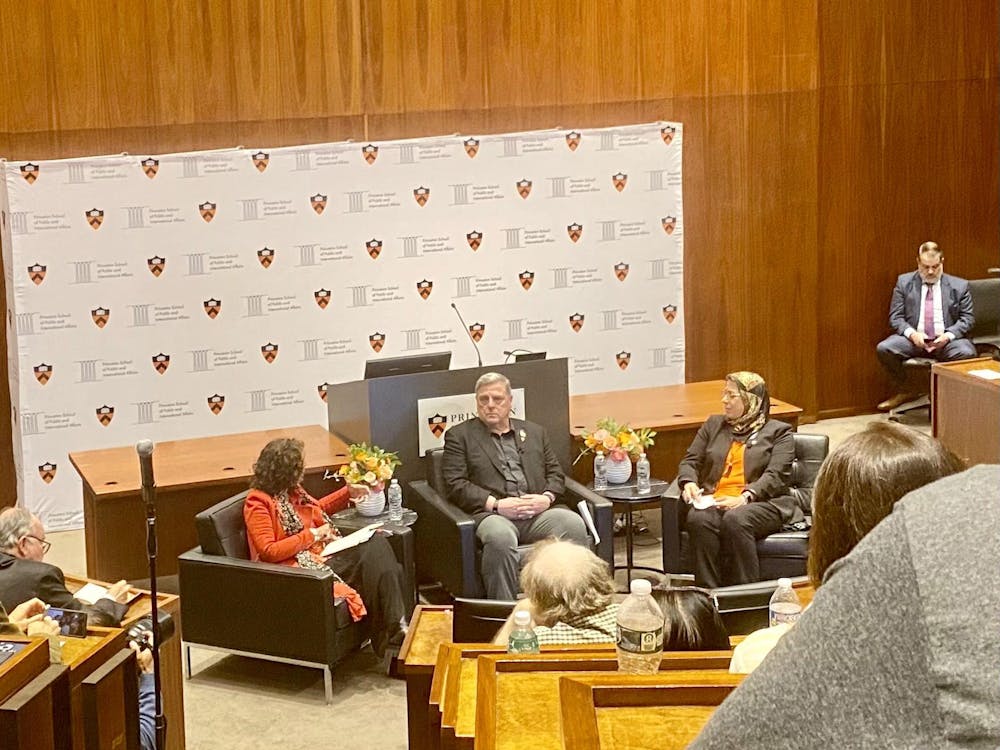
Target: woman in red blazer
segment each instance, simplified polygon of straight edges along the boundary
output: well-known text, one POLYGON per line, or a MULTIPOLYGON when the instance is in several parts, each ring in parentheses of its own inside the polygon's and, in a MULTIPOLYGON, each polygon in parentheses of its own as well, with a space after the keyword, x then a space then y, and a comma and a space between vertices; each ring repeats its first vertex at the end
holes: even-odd
POLYGON ((406 613, 402 594, 403 576, 388 541, 380 534, 375 534, 366 542, 328 557, 320 555, 327 543, 340 535, 329 516, 347 507, 352 495, 364 493, 346 486, 318 500, 311 497, 300 485, 304 474, 303 443, 298 439, 281 438, 270 441, 263 449, 253 467, 254 474, 244 508, 244 515, 252 560, 317 569, 329 567, 342 579, 334 585, 334 595, 347 597, 353 619, 358 620, 367 613, 370 619, 372 649, 381 657, 389 649, 398 650, 406 631, 406 613))

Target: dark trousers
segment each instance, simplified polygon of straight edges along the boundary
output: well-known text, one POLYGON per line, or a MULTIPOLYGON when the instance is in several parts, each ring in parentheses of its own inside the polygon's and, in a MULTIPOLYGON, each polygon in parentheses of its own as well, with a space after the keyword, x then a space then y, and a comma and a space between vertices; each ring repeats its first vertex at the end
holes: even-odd
POLYGON ((894 387, 901 391, 905 384, 905 371, 902 362, 913 357, 925 357, 943 361, 963 360, 976 357, 976 348, 970 340, 963 338, 955 339, 944 346, 929 352, 922 348, 917 347, 908 339, 900 335, 892 334, 877 345, 877 355, 880 362, 893 381, 894 387))
POLYGON ((768 502, 755 502, 730 510, 724 511, 715 507, 699 510, 689 506, 686 522, 696 584, 709 588, 759 581, 759 564, 756 548, 756 540, 781 530, 782 524, 780 511, 768 502))
POLYGON ((399 633, 406 616, 403 594, 403 571, 396 559, 389 543, 383 535, 376 533, 367 541, 357 546, 337 553, 327 560, 327 565, 360 594, 368 612, 373 650, 381 656, 392 637, 399 633))

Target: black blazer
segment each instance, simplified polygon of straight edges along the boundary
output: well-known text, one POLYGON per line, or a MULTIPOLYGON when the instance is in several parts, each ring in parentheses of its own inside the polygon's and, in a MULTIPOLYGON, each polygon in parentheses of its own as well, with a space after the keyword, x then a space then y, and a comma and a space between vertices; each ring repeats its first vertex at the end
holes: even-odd
MULTIPOLYGON (((794 452, 794 443, 790 425, 776 420, 769 420, 747 441, 744 457, 744 476, 755 502, 771 502, 781 513, 783 523, 793 523, 802 519, 803 511, 788 491, 794 452)), ((678 486, 682 489, 685 484, 695 482, 707 492, 713 492, 721 477, 729 450, 734 438, 729 426, 722 415, 713 415, 701 426, 678 469, 678 486)))
POLYGON ((80 610, 88 613, 88 624, 110 627, 118 627, 129 606, 106 598, 99 600, 92 606, 75 599, 65 585, 64 573, 58 567, 44 562, 19 558, 0 551, 0 601, 8 610, 34 597, 53 607, 80 610))
MULTIPOLYGON (((490 494, 499 499, 507 495, 501 460, 497 446, 485 424, 479 418, 472 418, 449 429, 445 434, 445 442, 442 460, 442 474, 447 490, 447 499, 474 517, 486 515, 485 503, 490 494)), ((544 428, 534 423, 516 419, 510 419, 521 455, 523 469, 528 485, 528 492, 538 494, 549 491, 559 500, 566 486, 562 469, 549 443, 544 428)))
MULTIPOLYGON (((942 314, 945 331, 953 334, 956 339, 966 338, 974 324, 973 302, 968 282, 964 279, 946 274, 942 274, 940 285, 942 300, 942 314)), ((913 271, 899 276, 893 292, 889 318, 890 326, 898 335, 903 335, 907 328, 918 328, 923 306, 923 281, 918 272, 913 271)))

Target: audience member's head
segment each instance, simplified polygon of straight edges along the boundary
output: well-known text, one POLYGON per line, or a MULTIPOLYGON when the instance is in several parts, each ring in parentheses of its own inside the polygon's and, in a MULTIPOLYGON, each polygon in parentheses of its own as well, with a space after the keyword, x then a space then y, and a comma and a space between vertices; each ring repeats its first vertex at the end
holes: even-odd
POLYGON ((808 571, 812 584, 818 588, 828 567, 853 549, 855 545, 892 511, 894 504, 908 492, 964 469, 962 462, 936 440, 920 432, 888 422, 874 422, 863 431, 848 438, 826 458, 817 476, 813 500, 813 524, 810 536, 808 571))
POLYGON ((271 441, 265 445, 253 466, 253 476, 249 485, 274 497, 299 485, 303 476, 304 468, 303 441, 292 438, 279 438, 271 441))
POLYGON ((664 615, 664 651, 707 650, 728 650, 730 646, 728 634, 716 606, 715 600, 707 590, 693 587, 653 587, 652 594, 664 615))
POLYGON ((537 624, 551 627, 557 623, 603 611, 610 603, 614 592, 614 583, 606 563, 586 547, 566 541, 551 539, 536 543, 530 552, 521 574, 521 587, 531 604, 534 619, 537 624))
POLYGON ((49 548, 44 528, 39 518, 26 509, 18 507, 11 507, 0 512, 0 550, 18 558, 41 561, 49 548))

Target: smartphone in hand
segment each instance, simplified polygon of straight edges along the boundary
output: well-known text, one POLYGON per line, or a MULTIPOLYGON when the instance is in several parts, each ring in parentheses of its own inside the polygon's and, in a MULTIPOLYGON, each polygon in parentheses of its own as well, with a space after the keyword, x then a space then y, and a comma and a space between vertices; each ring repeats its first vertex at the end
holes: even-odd
POLYGON ((83 611, 50 607, 45 611, 45 616, 50 617, 59 625, 60 631, 60 635, 72 637, 85 637, 87 633, 88 614, 83 611))

